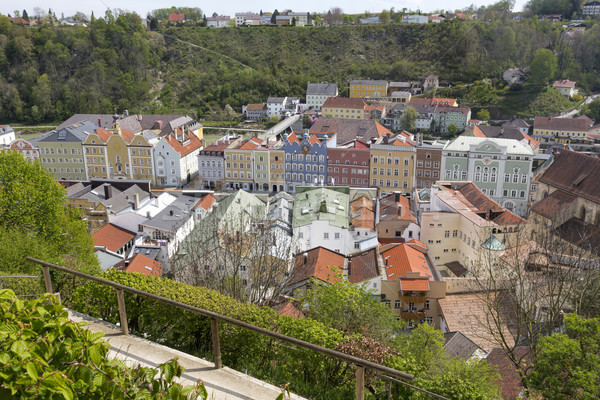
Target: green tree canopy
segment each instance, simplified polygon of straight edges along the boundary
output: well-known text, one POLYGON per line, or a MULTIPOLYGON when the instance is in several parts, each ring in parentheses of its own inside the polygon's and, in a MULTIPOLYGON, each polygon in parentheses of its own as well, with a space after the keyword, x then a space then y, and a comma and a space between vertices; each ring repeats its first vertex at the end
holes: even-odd
POLYGON ((481 109, 476 115, 477 119, 481 120, 486 121, 490 119, 490 115, 488 110, 486 109, 481 109))
POLYGON ((557 68, 557 58, 550 49, 537 49, 534 58, 530 66, 530 75, 533 82, 540 84, 544 84, 553 78, 557 68))
POLYGON ((0 152, 0 237, 2 241, 0 248, 0 263, 2 270, 22 271, 25 256, 47 256, 46 260, 63 263, 68 260, 78 267, 89 268, 98 264, 93 252, 93 246, 85 223, 70 209, 66 206, 66 191, 42 168, 41 163, 27 161, 19 152, 0 152))
POLYGON ((370 338, 386 343, 390 341, 394 334, 402 328, 402 324, 398 322, 390 308, 382 304, 377 296, 360 285, 353 284, 343 278, 339 283, 328 285, 316 280, 312 281, 312 284, 301 298, 301 303, 307 305, 309 317, 348 334, 354 334, 359 333, 370 338))
POLYGON ((572 314, 565 317, 565 333, 556 333, 541 339, 538 349, 538 356, 530 379, 533 387, 539 389, 545 398, 558 400, 577 399, 600 399, 600 318, 586 319, 572 314))
POLYGON ((415 108, 411 106, 407 106, 404 111, 401 117, 400 121, 400 125, 402 129, 410 132, 414 132, 415 128, 415 121, 418 117, 418 113, 415 108))

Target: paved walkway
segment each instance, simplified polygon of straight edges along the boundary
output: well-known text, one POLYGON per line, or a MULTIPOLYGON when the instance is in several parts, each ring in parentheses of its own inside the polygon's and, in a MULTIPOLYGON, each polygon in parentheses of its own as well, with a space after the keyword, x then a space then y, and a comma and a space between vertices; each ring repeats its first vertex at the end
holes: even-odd
MULTIPOLYGON (((215 369, 213 363, 132 335, 127 336, 123 335, 120 328, 112 324, 69 310, 70 318, 75 322, 84 321, 88 324, 87 328, 95 332, 103 332, 110 347, 110 355, 123 360, 128 364, 132 365, 139 364, 156 368, 160 364, 178 356, 178 362, 186 369, 179 381, 182 385, 194 385, 200 378, 204 383, 209 395, 207 399, 224 400, 274 400, 282 392, 279 388, 229 368, 215 369)), ((291 399, 302 400, 300 396, 292 395, 291 399)))

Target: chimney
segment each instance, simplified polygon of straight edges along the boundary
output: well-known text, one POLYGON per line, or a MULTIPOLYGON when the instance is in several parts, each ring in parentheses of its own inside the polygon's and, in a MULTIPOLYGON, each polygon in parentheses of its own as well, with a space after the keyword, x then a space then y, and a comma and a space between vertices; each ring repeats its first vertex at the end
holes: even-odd
POLYGON ((124 116, 129 116, 129 113, 127 109, 125 110, 124 111, 124 116))
POLYGON ((173 209, 169 210, 169 215, 172 216, 174 215, 174 211, 172 210, 173 209))
POLYGON ((104 191, 105 199, 110 199, 112 196, 112 186, 109 184, 105 184, 104 187, 104 191))
POLYGON ((320 212, 325 213, 327 212, 327 208, 326 201, 322 201, 320 205, 320 212))
POLYGON ((137 114, 137 119, 138 121, 142 121, 142 114, 137 114))
POLYGON ((98 118, 98 125, 101 129, 102 127, 102 122, 101 118, 98 118))
POLYGON ((400 204, 398 207, 398 212, 397 210, 398 216, 401 216, 402 208, 402 207, 400 204))
POLYGON ((384 135, 383 139, 383 143, 386 144, 388 144, 389 138, 390 137, 386 134, 387 135, 384 135))
POLYGON ((133 200, 134 211, 135 210, 139 209, 139 193, 134 193, 133 200))
POLYGON ((146 216, 149 220, 151 217, 151 212, 149 211, 147 211, 146 216))
POLYGON ((397 192, 396 191, 395 196, 394 198, 395 202, 399 202, 400 200, 400 196, 401 194, 397 192))

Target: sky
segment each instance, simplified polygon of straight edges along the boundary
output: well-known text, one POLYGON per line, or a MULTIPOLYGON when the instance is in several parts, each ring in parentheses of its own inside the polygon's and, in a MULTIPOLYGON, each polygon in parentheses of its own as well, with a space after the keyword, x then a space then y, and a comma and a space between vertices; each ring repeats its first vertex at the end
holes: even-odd
MULTIPOLYGON (((68 0, 53 0, 49 2, 42 2, 38 0, 22 0, 13 3, 7 0, 2 0, 0 6, 0 13, 4 15, 9 14, 13 15, 15 10, 22 12, 24 8, 30 16, 34 15, 34 8, 38 7, 46 11, 50 7, 57 17, 61 19, 62 13, 66 17, 71 16, 80 11, 89 16, 93 10, 95 17, 103 16, 107 8, 113 9, 117 8, 129 11, 134 11, 144 18, 152 10, 162 8, 168 8, 174 5, 180 7, 199 7, 208 17, 214 13, 232 16, 237 12, 259 12, 262 8, 263 12, 290 9, 294 11, 325 12, 333 7, 341 7, 344 13, 357 14, 366 11, 374 13, 393 7, 397 10, 404 8, 411 10, 420 10, 427 13, 432 11, 445 9, 452 10, 461 9, 473 4, 477 7, 495 3, 495 0, 456 0, 451 3, 443 0, 406 0, 402 2, 387 0, 370 0, 366 1, 352 0, 331 0, 325 3, 319 0, 307 0, 301 2, 286 0, 262 0, 252 3, 242 0, 231 0, 224 3, 216 2, 193 2, 186 4, 168 3, 163 0, 82 0, 78 1, 68 0)), ((520 11, 527 0, 517 0, 514 11, 520 11)))

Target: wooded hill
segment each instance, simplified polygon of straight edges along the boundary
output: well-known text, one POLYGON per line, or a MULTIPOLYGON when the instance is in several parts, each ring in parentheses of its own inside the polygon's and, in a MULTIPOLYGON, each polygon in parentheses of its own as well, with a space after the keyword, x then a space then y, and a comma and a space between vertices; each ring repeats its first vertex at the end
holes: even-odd
MULTIPOLYGON (((488 78, 492 83, 501 81, 501 72, 510 67, 528 68, 538 48, 549 48, 557 56, 558 66, 553 78, 567 78, 576 81, 586 91, 600 90, 600 45, 600 27, 592 22, 584 34, 566 36, 561 24, 533 19, 517 22, 505 16, 486 22, 453 20, 435 24, 348 25, 325 27, 243 27, 216 29, 199 27, 170 27, 157 32, 147 32, 136 14, 122 14, 115 18, 109 14, 107 19, 94 19, 88 27, 22 26, 12 24, 7 17, 0 16, 0 116, 2 123, 60 121, 74 113, 103 113, 122 112, 165 113, 184 112, 200 118, 218 118, 227 104, 237 110, 249 102, 264 102, 268 96, 304 96, 307 82, 338 81, 341 95, 346 95, 349 79, 418 80, 431 72, 456 86, 488 78)), ((471 107, 494 107, 485 96, 480 99, 469 93, 471 107)))

